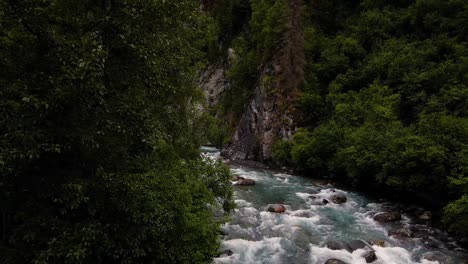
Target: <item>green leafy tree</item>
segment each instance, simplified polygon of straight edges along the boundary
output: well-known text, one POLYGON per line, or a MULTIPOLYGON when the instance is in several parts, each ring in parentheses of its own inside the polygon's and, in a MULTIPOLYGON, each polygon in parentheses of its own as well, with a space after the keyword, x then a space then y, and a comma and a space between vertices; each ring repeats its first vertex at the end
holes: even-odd
POLYGON ((198 0, 154 1, 115 0, 91 1, 0 0, 0 7, 0 147, 0 191, 1 223, 0 258, 2 263, 207 263, 216 252, 218 245, 217 229, 221 219, 214 219, 214 211, 222 207, 227 210, 232 207, 228 171, 216 164, 208 164, 199 157, 198 147, 201 139, 196 137, 192 101, 199 96, 195 84, 196 62, 200 57, 197 40, 203 29, 198 0))

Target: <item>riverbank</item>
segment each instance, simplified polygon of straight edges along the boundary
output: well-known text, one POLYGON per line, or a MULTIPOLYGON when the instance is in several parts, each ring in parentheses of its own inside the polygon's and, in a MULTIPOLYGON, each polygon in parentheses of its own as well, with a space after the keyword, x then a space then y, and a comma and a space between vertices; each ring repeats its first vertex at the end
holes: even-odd
MULTIPOLYGON (((426 225, 405 212, 401 213, 401 220, 390 223, 380 223, 374 220, 375 215, 397 207, 395 204, 370 198, 363 194, 318 180, 284 173, 264 165, 260 168, 249 162, 242 165, 236 162, 227 161, 234 176, 255 180, 255 185, 245 186, 234 185, 235 201, 238 207, 234 212, 229 223, 222 227, 223 238, 222 245, 223 254, 214 260, 214 263, 311 263, 323 264, 330 259, 336 258, 347 263, 366 263, 362 249, 349 252, 345 249, 332 249, 334 242, 352 244, 357 240, 374 243, 367 249, 375 253, 376 259, 373 263, 385 264, 390 263, 438 263, 429 259, 441 258, 441 263, 462 263, 467 256, 465 250, 458 245, 456 241, 445 232, 426 225), (346 202, 339 204, 332 202, 326 204, 320 203, 324 199, 331 201, 331 196, 337 193, 347 196, 346 202), (276 204, 284 205, 285 211, 277 214, 269 208, 276 204), (403 237, 402 229, 413 233, 407 237, 403 237)), ((211 154, 219 157, 219 152, 211 154)))

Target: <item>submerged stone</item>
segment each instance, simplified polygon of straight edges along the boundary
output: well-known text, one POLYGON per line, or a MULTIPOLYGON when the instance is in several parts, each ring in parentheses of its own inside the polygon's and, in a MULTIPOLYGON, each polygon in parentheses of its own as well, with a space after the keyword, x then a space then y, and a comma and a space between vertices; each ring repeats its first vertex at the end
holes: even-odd
POLYGON ((343 194, 339 193, 340 194, 335 194, 330 197, 330 199, 333 203, 337 204, 341 204, 346 202, 347 201, 347 197, 343 194))
POLYGON ((387 223, 399 221, 401 220, 401 213, 397 212, 382 212, 376 214, 373 219, 378 222, 383 223, 387 223))
POLYGON ((348 243, 348 244, 352 251, 354 251, 358 249, 362 249, 368 247, 370 247, 370 245, 362 240, 353 240, 348 243))
POLYGON ((366 263, 371 263, 377 260, 377 255, 376 257, 375 251, 368 251, 364 256, 364 257, 366 261, 366 263))
POLYGON ((272 205, 268 208, 268 212, 279 213, 284 213, 286 211, 286 207, 284 205, 278 204, 274 204, 276 205, 272 205))
POLYGON ((326 247, 333 250, 343 250, 343 249, 349 252, 351 252, 353 251, 347 243, 343 241, 327 241, 326 243, 326 247))
POLYGON ((245 186, 255 185, 256 181, 255 183, 255 180, 249 179, 239 179, 236 184, 236 185, 245 186))
POLYGON ((410 229, 406 228, 402 228, 398 229, 389 231, 389 236, 392 236, 399 239, 408 238, 413 238, 414 236, 414 234, 410 229))

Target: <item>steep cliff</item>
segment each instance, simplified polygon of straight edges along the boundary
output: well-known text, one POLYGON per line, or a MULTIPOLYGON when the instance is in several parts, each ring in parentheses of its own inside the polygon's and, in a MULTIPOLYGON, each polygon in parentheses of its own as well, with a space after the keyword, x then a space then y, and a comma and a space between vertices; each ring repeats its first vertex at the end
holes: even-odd
POLYGON ((295 102, 300 91, 300 87, 303 81, 303 68, 305 63, 304 54, 304 38, 301 23, 301 0, 289 0, 284 11, 287 24, 279 46, 275 48, 274 54, 270 60, 265 62, 259 69, 258 79, 252 97, 241 118, 230 141, 223 151, 223 155, 232 159, 245 159, 263 161, 270 160, 274 143, 279 139, 290 139, 295 129, 295 102))

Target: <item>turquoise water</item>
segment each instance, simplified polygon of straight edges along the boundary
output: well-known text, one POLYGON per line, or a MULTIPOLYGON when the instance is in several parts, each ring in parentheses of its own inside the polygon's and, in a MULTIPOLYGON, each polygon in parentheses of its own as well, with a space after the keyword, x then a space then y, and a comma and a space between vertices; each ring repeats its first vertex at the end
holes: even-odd
MULTIPOLYGON (((234 186, 235 200, 237 207, 233 213, 230 222, 221 227, 225 235, 222 239, 222 249, 232 251, 232 256, 225 255, 215 259, 213 263, 315 263, 320 264, 331 258, 336 258, 350 264, 367 263, 362 256, 365 250, 357 250, 352 253, 342 250, 331 250, 324 246, 326 241, 349 241, 359 239, 370 241, 385 241, 384 247, 372 245, 377 257, 376 264, 444 263, 451 264, 468 263, 466 252, 458 246, 454 240, 441 231, 428 227, 405 214, 399 223, 385 225, 375 222, 372 218, 374 214, 392 206, 392 204, 376 202, 356 192, 342 190, 330 185, 321 185, 313 179, 240 166, 231 166, 232 174, 255 180, 256 186, 234 186), (398 239, 388 235, 389 230, 403 228, 411 228, 416 237, 412 238, 398 239), (324 205, 318 202, 337 193, 344 193, 348 199, 346 203, 340 205, 331 203, 324 205), (266 212, 269 205, 278 203, 285 205, 287 209, 286 213, 280 214, 266 212), (435 255, 440 261, 429 261, 423 258, 427 254, 435 255), (320 199, 310 199, 311 194, 320 199)), ((215 149, 203 148, 211 158, 219 158, 219 154, 215 149)))

